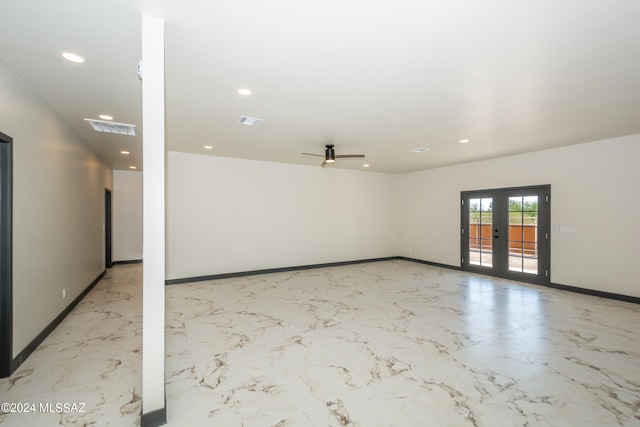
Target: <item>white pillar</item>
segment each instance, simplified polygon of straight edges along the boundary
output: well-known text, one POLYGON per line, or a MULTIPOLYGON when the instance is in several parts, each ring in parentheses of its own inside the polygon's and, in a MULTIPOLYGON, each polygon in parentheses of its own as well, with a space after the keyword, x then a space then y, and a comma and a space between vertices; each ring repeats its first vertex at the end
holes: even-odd
POLYGON ((143 14, 142 21, 142 97, 143 119, 143 312, 142 401, 142 426, 156 426, 166 423, 164 363, 165 357, 164 330, 165 326, 165 219, 165 185, 164 172, 165 168, 164 99, 164 21, 143 14))

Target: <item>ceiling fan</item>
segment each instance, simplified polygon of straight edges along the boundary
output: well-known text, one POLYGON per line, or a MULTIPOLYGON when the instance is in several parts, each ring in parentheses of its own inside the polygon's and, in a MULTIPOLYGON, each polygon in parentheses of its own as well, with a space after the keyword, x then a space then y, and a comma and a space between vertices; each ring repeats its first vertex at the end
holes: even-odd
POLYGON ((300 153, 303 155, 313 156, 320 157, 324 157, 325 159, 321 165, 321 167, 325 167, 326 165, 331 164, 335 162, 337 158, 363 158, 366 156, 363 154, 335 155, 334 144, 327 144, 325 147, 325 155, 314 154, 310 153, 300 153))

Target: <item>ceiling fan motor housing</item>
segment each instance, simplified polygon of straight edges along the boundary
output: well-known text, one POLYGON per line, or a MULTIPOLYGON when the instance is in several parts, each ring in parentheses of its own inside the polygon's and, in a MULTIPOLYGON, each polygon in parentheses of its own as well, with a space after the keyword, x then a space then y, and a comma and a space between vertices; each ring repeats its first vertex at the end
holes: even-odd
POLYGON ((327 145, 326 146, 325 157, 325 161, 330 162, 334 162, 335 160, 335 158, 334 145, 329 144, 327 145))

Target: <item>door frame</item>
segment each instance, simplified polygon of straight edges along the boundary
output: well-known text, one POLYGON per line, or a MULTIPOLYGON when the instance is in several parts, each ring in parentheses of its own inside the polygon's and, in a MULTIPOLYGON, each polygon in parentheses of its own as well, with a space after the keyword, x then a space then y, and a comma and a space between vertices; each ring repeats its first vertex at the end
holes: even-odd
POLYGON ((462 270, 487 275, 542 285, 549 286, 551 274, 551 247, 550 243, 551 237, 550 211, 551 201, 551 185, 534 185, 529 186, 463 191, 461 193, 460 225, 461 229, 460 246, 460 257, 462 270), (508 245, 493 243, 498 239, 502 241, 508 241, 509 231, 509 220, 508 215, 500 215, 504 209, 508 212, 508 199, 510 194, 524 193, 528 191, 537 191, 542 198, 538 205, 538 257, 539 273, 535 275, 515 272, 508 269, 508 245), (467 208, 464 204, 464 199, 475 198, 489 198, 493 198, 492 221, 492 248, 493 254, 492 267, 483 267, 471 265, 468 261, 469 232, 464 230, 468 220, 467 208), (495 250, 496 246, 500 249, 495 250))
POLYGON ((105 269, 113 267, 112 252, 112 194, 111 190, 105 188, 105 225, 104 229, 105 233, 105 269))
MULTIPOLYGON (((486 275, 499 276, 499 256, 495 253, 493 240, 494 230, 500 227, 499 220, 499 216, 496 210, 499 209, 498 200, 499 193, 495 190, 479 190, 477 191, 467 191, 461 192, 461 264, 463 270, 486 275), (472 265, 468 261, 469 256, 468 252, 470 235, 470 224, 469 220, 468 209, 463 202, 471 198, 478 199, 492 199, 491 222, 491 237, 492 267, 472 265)), ((480 230, 480 249, 481 255, 483 250, 482 233, 482 227, 480 230)))
POLYGON ((12 153, 12 138, 0 132, 0 349, 0 378, 8 377, 11 373, 13 324, 12 301, 12 215, 13 190, 12 153))

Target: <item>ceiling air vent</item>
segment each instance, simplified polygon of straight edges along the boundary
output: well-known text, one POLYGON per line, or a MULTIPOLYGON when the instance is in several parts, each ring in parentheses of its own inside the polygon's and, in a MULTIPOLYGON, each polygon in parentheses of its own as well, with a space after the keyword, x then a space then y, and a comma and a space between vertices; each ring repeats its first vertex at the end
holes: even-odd
POLYGON ((254 126, 259 124, 264 120, 262 119, 253 117, 245 116, 241 116, 238 122, 241 124, 248 126, 254 126))
POLYGON ((85 118, 84 120, 88 122, 92 126, 95 131, 107 133, 117 134, 124 135, 135 136, 135 125, 119 123, 90 119, 85 118))

